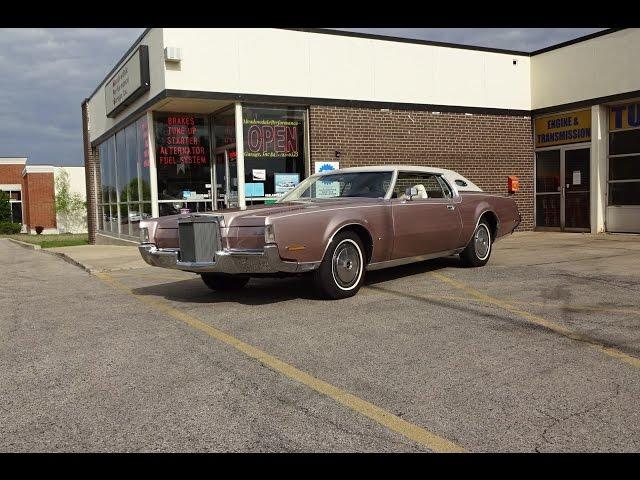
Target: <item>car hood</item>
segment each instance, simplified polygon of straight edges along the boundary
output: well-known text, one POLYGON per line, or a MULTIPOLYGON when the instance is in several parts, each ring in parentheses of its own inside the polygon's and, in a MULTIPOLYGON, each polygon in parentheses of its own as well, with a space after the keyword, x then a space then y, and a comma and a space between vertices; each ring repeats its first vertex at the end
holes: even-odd
MULTIPOLYGON (((313 211, 322 211, 344 206, 370 205, 383 202, 383 199, 359 198, 342 198, 334 200, 304 200, 267 205, 250 206, 243 210, 238 208, 221 210, 214 212, 201 213, 197 215, 211 215, 224 217, 225 227, 260 226, 264 226, 267 218, 296 212, 313 211)), ((177 229, 179 219, 189 217, 194 214, 179 214, 152 219, 157 223, 157 228, 164 229, 177 229)))

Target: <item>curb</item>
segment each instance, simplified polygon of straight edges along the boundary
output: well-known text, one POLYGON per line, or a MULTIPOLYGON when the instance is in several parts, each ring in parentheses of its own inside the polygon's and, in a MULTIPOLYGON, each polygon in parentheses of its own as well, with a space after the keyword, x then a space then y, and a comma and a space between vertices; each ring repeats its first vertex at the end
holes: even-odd
POLYGON ((24 242, 12 238, 8 238, 6 239, 24 248, 32 250, 42 250, 40 245, 24 242))
POLYGON ((88 273, 93 275, 97 273, 102 271, 101 269, 97 269, 90 265, 81 263, 75 260, 64 253, 51 251, 46 249, 41 249, 40 251, 47 254, 55 256, 62 259, 67 262, 75 266, 80 268, 88 273))

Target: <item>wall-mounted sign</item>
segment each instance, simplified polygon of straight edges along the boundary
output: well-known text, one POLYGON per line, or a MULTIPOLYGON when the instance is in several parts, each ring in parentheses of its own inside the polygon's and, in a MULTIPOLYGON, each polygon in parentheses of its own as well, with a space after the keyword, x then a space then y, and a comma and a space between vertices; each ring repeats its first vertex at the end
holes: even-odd
POLYGON ((339 169, 339 162, 335 161, 331 161, 329 162, 315 162, 315 173, 317 173, 327 171, 335 170, 339 169))
POLYGON ((628 104, 611 106, 609 113, 609 129, 612 131, 623 129, 640 127, 640 101, 628 104))
POLYGON ((107 117, 114 117, 125 108, 147 91, 150 87, 149 64, 148 47, 142 44, 120 69, 106 82, 104 87, 105 93, 105 104, 107 117))
POLYGON ((591 109, 577 111, 540 117, 535 119, 535 142, 536 148, 582 142, 587 142, 591 140, 591 109))

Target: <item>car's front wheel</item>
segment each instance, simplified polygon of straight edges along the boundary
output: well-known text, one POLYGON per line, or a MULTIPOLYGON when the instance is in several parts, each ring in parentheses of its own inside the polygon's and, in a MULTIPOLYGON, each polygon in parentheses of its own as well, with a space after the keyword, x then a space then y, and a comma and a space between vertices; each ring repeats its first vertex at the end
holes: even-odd
POLYGON ((483 266, 488 262, 492 249, 492 240, 491 229, 487 221, 481 219, 469 243, 466 247, 464 251, 460 253, 460 258, 463 265, 469 267, 476 267, 483 266))
POLYGON ((366 258, 361 240, 355 232, 345 231, 334 236, 318 269, 313 272, 313 280, 317 291, 321 297, 331 299, 338 299, 350 297, 356 294, 362 285, 366 258))
POLYGON ((213 290, 225 291, 241 289, 249 282, 250 277, 243 275, 236 275, 216 273, 202 273, 201 277, 206 286, 213 290))

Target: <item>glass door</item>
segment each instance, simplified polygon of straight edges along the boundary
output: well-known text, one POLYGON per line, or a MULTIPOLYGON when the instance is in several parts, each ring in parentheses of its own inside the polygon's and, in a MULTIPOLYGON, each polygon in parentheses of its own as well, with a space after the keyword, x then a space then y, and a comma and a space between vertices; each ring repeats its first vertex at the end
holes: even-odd
POLYGON ((561 198, 562 194, 561 183, 561 154, 560 149, 541 151, 536 153, 536 227, 540 229, 561 229, 561 198))
POLYGON ((238 189, 237 166, 237 159, 236 152, 235 147, 223 147, 215 151, 215 187, 216 209, 234 208, 238 206, 238 189))
POLYGON ((563 151, 563 190, 564 216, 563 227, 565 230, 590 231, 590 148, 581 148, 565 148, 563 151))
POLYGON ((563 147, 536 152, 536 228, 540 230, 590 231, 590 147, 578 146, 563 147))

